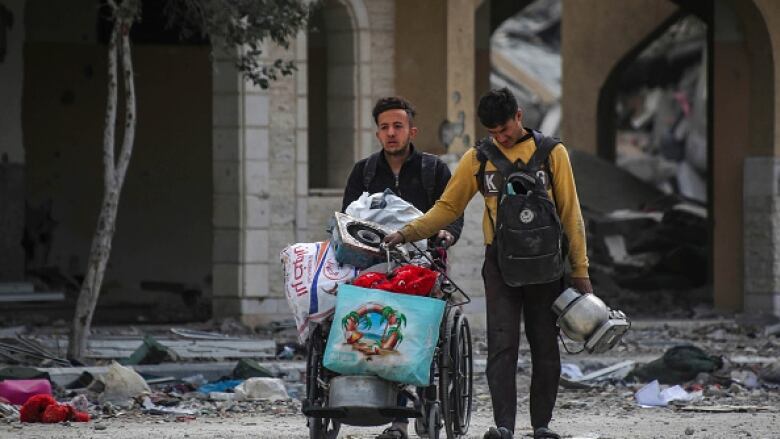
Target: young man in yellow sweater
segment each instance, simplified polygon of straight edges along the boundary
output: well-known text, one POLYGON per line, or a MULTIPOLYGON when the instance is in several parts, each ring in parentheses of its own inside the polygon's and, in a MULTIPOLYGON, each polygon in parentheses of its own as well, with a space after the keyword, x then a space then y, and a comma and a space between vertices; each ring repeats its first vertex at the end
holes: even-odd
MULTIPOLYGON (((516 376, 521 314, 524 321, 533 363, 530 402, 530 416, 535 438, 559 438, 548 426, 556 400, 560 373, 560 359, 557 335, 556 317, 551 308, 553 302, 564 289, 563 278, 544 283, 512 287, 507 285, 499 269, 496 245, 493 245, 499 195, 503 178, 497 167, 489 160, 482 165, 476 148, 471 148, 462 157, 442 196, 426 214, 385 239, 389 245, 413 241, 429 237, 461 215, 469 202, 478 191, 482 192, 485 202, 483 229, 486 250, 482 273, 485 287, 488 343, 487 375, 493 407, 496 426, 485 433, 485 439, 510 439, 514 431, 517 406, 516 376)), ((569 157, 564 146, 559 143, 552 148, 546 163, 544 181, 569 243, 569 260, 572 268, 571 279, 573 286, 582 293, 593 293, 588 274, 585 231, 569 157)), ((488 130, 497 149, 513 164, 518 160, 528 163, 538 146, 533 134, 522 126, 522 112, 511 92, 505 88, 490 91, 479 100, 478 113, 481 122, 488 130)))

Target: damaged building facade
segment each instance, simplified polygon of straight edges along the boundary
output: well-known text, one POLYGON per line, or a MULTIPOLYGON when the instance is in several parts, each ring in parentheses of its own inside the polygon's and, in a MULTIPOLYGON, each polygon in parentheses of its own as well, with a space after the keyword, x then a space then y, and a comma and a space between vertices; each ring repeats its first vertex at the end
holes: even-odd
MULTIPOLYGON (((503 62, 490 51, 491 35, 506 19, 522 11, 531 1, 491 0, 322 0, 307 32, 301 32, 288 48, 267 47, 267 59, 295 59, 298 71, 263 90, 243 81, 228 56, 211 56, 207 41, 179 41, 172 35, 156 30, 155 12, 147 10, 134 38, 139 121, 135 150, 120 203, 116 234, 101 303, 147 315, 151 321, 164 311, 178 319, 233 316, 253 325, 290 318, 283 290, 278 252, 290 243, 324 240, 328 217, 340 207, 343 185, 352 163, 378 149, 371 109, 378 97, 399 94, 416 103, 419 149, 457 159, 483 132, 474 112, 479 95, 490 87, 491 63, 503 62)), ((560 97, 560 135, 569 148, 610 159, 615 156, 615 80, 636 55, 683 15, 696 14, 707 26, 709 182, 711 254, 709 269, 716 309, 780 312, 780 138, 775 66, 780 58, 780 5, 771 0, 717 0, 709 2, 654 0, 615 2, 562 0, 560 21, 562 73, 560 97)), ((58 288, 77 282, 85 267, 102 188, 100 149, 105 98, 105 37, 94 1, 0 0, 0 159, 0 282, 19 282, 34 278, 58 288)), ((451 257, 453 278, 474 296, 475 323, 482 317, 480 197, 475 197, 467 212, 465 232, 451 257)), ((610 191, 608 184, 588 190, 610 191)))

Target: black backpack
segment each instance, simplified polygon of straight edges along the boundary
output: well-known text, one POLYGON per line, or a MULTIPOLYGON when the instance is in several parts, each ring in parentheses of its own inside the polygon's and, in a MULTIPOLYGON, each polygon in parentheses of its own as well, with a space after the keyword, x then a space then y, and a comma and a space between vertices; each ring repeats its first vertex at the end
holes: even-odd
POLYGON ((477 146, 477 157, 480 162, 480 169, 477 175, 481 192, 486 195, 484 164, 488 159, 494 164, 502 178, 498 188, 497 211, 494 227, 494 243, 497 247, 497 262, 504 282, 512 287, 553 282, 563 277, 567 242, 556 208, 546 189, 547 178, 552 185, 552 177, 548 160, 550 152, 559 143, 558 139, 544 136, 537 131, 532 131, 537 148, 527 164, 519 160, 514 164, 495 146, 490 138, 482 139, 477 146))
MULTIPOLYGON (((422 151, 422 158, 421 181, 431 207, 437 199, 434 196, 436 177, 436 164, 437 156, 422 151)), ((369 156, 363 169, 363 184, 365 192, 369 190, 369 186, 376 174, 377 164, 382 150, 369 156)))

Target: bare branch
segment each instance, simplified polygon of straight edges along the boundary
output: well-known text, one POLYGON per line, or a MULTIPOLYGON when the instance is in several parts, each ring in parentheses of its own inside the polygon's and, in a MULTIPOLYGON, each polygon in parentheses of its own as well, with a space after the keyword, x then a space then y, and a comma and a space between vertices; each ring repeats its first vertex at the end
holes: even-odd
POLYGON ((121 34, 121 55, 124 86, 125 113, 124 136, 117 165, 117 169, 116 182, 118 187, 122 187, 128 165, 132 154, 137 116, 136 111, 136 101, 129 33, 130 22, 126 20, 120 20, 119 23, 121 28, 129 30, 121 34))
POLYGON ((104 180, 104 189, 106 192, 110 190, 115 178, 114 147, 115 149, 115 128, 117 112, 118 76, 117 75, 117 37, 118 33, 115 27, 111 35, 108 50, 108 91, 103 143, 103 160, 105 177, 104 180))

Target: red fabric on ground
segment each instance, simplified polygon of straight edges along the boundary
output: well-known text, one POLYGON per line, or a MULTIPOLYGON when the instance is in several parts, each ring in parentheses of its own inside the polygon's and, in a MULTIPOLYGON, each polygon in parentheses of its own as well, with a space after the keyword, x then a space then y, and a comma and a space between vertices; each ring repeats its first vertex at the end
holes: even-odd
POLYGON ((29 423, 40 422, 45 409, 50 405, 57 404, 56 400, 51 395, 41 394, 39 395, 35 395, 29 398, 22 406, 20 410, 20 421, 29 423))
POLYGON ((60 404, 50 395, 41 394, 30 397, 20 410, 20 422, 35 423, 39 422, 48 423, 57 423, 66 421, 87 422, 91 419, 88 413, 80 412, 76 411, 73 407, 67 404, 60 404))

